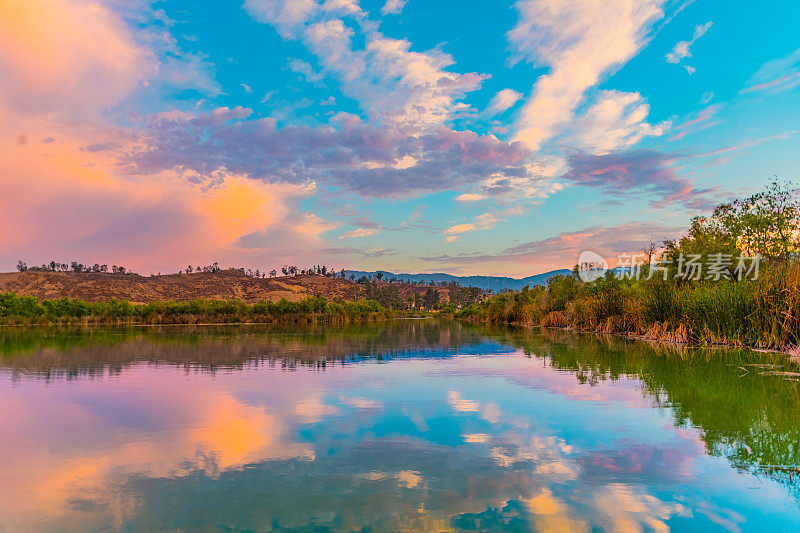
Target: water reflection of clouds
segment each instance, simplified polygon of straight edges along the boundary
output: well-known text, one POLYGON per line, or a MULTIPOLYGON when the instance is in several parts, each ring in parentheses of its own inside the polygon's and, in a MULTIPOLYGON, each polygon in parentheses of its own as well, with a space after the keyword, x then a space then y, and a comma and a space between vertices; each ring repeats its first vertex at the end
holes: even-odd
MULTIPOLYGON (((733 531, 745 518, 723 504, 711 504, 712 495, 701 486, 684 495, 663 490, 694 479, 701 464, 719 487, 731 482, 731 470, 706 458, 698 430, 674 427, 644 398, 635 380, 582 385, 573 373, 560 372, 518 354, 511 356, 408 360, 285 373, 276 368, 252 368, 216 374, 184 373, 179 368, 135 365, 113 378, 46 386, 32 382, 0 390, 0 424, 18 431, 1 434, 0 527, 16 530, 65 518, 85 528, 161 528, 174 522, 185 530, 225 521, 256 530, 270 518, 288 527, 313 525, 343 529, 447 530, 463 524, 519 524, 522 529, 585 531, 599 527, 609 530, 665 530, 673 518, 700 516, 733 531), (168 505, 189 491, 193 494, 192 511, 168 505), (231 508, 251 503, 232 519, 231 508)), ((777 500, 782 494, 773 487, 769 494, 777 500)))
POLYGON ((5 389, 0 389, 0 401, 7 409, 0 416, 0 426, 9 427, 13 423, 16 431, 2 433, 0 444, 4 452, 0 457, 0 515, 5 517, 0 524, 12 530, 24 529, 25 520, 40 520, 44 517, 79 519, 83 513, 76 512, 75 502, 90 503, 123 521, 136 506, 136 496, 117 491, 129 476, 145 476, 153 478, 184 476, 201 469, 206 475, 218 476, 219 472, 266 460, 315 459, 311 444, 294 442, 289 435, 290 421, 264 407, 245 404, 207 380, 178 379, 142 368, 140 372, 131 372, 131 382, 124 386, 125 394, 115 397, 106 394, 110 387, 123 386, 119 383, 97 382, 76 383, 65 396, 41 386, 24 401, 5 389), (114 425, 107 415, 115 404, 136 410, 140 418, 151 420, 146 428, 131 426, 130 420, 123 417, 121 425, 114 425), (86 401, 93 392, 98 392, 99 403, 86 401), (141 377, 146 377, 150 387, 142 387, 141 377), (22 521, 5 523, 9 518, 22 521))

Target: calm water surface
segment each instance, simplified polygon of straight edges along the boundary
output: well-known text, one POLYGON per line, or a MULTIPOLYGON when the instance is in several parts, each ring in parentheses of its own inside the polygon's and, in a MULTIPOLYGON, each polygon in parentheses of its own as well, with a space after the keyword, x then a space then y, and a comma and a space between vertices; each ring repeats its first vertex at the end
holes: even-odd
POLYGON ((427 320, 343 328, 181 327, 74 330, 0 329, 0 531, 216 530, 227 531, 712 531, 800 531, 800 493, 794 467, 800 464, 800 393, 795 368, 778 356, 741 351, 668 348, 630 341, 550 331, 489 330, 427 320))

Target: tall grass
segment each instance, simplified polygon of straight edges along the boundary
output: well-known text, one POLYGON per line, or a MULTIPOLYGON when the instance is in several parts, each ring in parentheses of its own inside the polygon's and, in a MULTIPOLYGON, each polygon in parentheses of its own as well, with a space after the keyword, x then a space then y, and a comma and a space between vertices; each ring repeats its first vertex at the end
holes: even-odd
POLYGON ((509 323, 570 328, 607 333, 628 333, 656 339, 703 344, 731 344, 767 348, 786 349, 800 344, 800 263, 771 265, 757 280, 686 282, 658 279, 646 280, 618 279, 610 274, 592 283, 583 283, 573 276, 563 276, 551 280, 547 287, 536 287, 519 292, 498 295, 461 311, 456 317, 476 322, 509 323))
POLYGON ((91 302, 67 298, 40 301, 35 297, 18 296, 13 293, 1 293, 0 298, 0 324, 105 323, 186 324, 216 322, 221 323, 254 322, 306 322, 321 321, 344 322, 362 320, 373 320, 386 317, 391 313, 373 300, 333 302, 322 296, 310 297, 294 302, 283 299, 277 302, 263 301, 251 305, 239 300, 221 300, 159 301, 146 304, 135 304, 125 301, 114 300, 91 302))

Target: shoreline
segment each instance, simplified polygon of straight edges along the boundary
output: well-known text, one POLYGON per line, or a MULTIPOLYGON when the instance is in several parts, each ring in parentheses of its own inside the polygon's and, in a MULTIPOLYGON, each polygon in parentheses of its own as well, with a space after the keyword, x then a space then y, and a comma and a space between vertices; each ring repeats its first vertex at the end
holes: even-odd
POLYGON ((537 328, 572 332, 599 336, 608 335, 632 340, 676 346, 682 346, 692 348, 712 348, 717 347, 721 349, 746 349, 754 352, 780 354, 785 355, 793 361, 800 362, 800 346, 795 346, 785 349, 779 349, 763 348, 742 344, 723 342, 705 343, 648 337, 645 335, 628 332, 605 332, 568 326, 564 327, 515 322, 509 323, 491 323, 455 318, 460 321, 475 325, 502 325, 521 328, 532 329, 537 328))

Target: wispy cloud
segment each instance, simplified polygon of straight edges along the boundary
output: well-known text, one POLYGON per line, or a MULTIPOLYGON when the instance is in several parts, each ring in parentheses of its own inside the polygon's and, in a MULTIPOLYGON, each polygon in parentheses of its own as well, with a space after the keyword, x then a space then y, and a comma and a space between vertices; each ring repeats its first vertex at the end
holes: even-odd
POLYGON ((791 89, 800 85, 800 48, 786 56, 772 60, 762 65, 758 70, 750 79, 747 87, 739 92, 742 94, 757 92, 776 93, 791 89))
POLYGON ((601 155, 581 153, 572 154, 568 159, 570 167, 564 178, 578 185, 598 188, 612 195, 651 195, 653 206, 662 206, 680 204, 695 209, 707 209, 715 204, 711 189, 698 189, 691 180, 679 178, 674 167, 678 156, 650 150, 638 149, 601 155))
POLYGON ((476 216, 472 223, 464 223, 452 226, 446 229, 442 232, 448 242, 456 241, 460 234, 474 231, 491 229, 504 220, 500 217, 508 217, 520 215, 524 213, 523 209, 514 207, 506 209, 499 213, 498 212, 488 211, 476 216))
MULTIPOLYGON (((686 40, 677 42, 673 48, 666 56, 666 61, 670 63, 681 64, 683 59, 692 57, 690 47, 701 37, 705 34, 712 25, 712 21, 709 21, 704 24, 696 26, 694 32, 692 39, 687 41, 686 40)), ((683 63, 684 67, 690 75, 696 71, 695 67, 683 63)))
POLYGON ((339 237, 340 240, 348 238, 352 238, 363 237, 373 235, 379 233, 379 229, 375 228, 358 228, 353 230, 346 232, 339 237))
POLYGON ((514 106, 523 96, 521 93, 511 89, 503 89, 496 94, 489 103, 485 112, 485 116, 493 116, 503 112, 514 106))
POLYGON ((657 243, 680 234, 682 227, 638 222, 631 222, 612 226, 594 226, 574 231, 564 232, 553 237, 526 242, 503 250, 497 253, 471 253, 451 255, 422 256, 421 260, 435 264, 442 268, 450 268, 468 265, 477 268, 488 265, 495 271, 501 263, 511 272, 532 272, 561 268, 570 268, 576 264, 580 253, 587 250, 593 251, 613 261, 619 254, 640 252, 651 240, 657 243))
POLYGON ((607 90, 601 91, 585 114, 576 120, 572 129, 576 132, 574 136, 578 145, 593 153, 601 154, 616 150, 624 150, 634 145, 646 137, 659 136, 665 133, 671 124, 667 121, 652 126, 646 120, 649 113, 649 106, 639 93, 635 93, 607 90))
POLYGON ((444 230, 443 234, 448 242, 451 242, 456 240, 460 234, 473 231, 477 229, 476 225, 471 223, 464 223, 460 224, 454 225, 444 230))
POLYGON ((718 123, 714 117, 722 107, 721 104, 713 104, 701 110, 696 117, 680 124, 674 126, 673 130, 677 132, 667 140, 673 141, 681 139, 685 136, 710 127, 718 123))
POLYGON ((520 112, 516 127, 516 139, 526 142, 534 149, 555 134, 557 126, 570 120, 575 109, 581 102, 587 89, 597 84, 604 75, 633 57, 647 40, 650 26, 663 16, 662 0, 643 0, 636 2, 626 0, 554 2, 543 0, 520 0, 515 4, 519 14, 519 22, 507 35, 516 57, 550 67, 550 72, 539 77, 531 93, 520 112))

